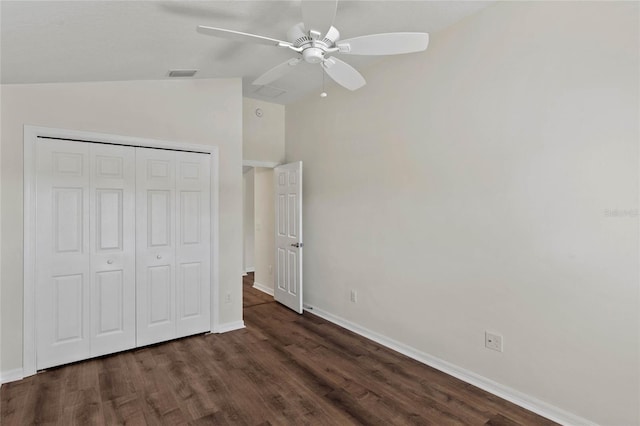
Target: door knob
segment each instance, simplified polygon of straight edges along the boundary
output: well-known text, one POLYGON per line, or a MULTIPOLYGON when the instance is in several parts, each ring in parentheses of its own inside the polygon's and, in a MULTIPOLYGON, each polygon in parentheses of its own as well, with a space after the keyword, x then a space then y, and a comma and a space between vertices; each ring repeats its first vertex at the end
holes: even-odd
POLYGON ((109 259, 108 261, 107 259, 107 264, 112 264, 113 262, 113 260, 109 259))
POLYGON ((155 257, 157 257, 157 259, 161 259, 163 257, 159 254, 155 257))
POLYGON ((291 246, 294 247, 298 248, 303 247, 303 243, 292 243, 291 246))

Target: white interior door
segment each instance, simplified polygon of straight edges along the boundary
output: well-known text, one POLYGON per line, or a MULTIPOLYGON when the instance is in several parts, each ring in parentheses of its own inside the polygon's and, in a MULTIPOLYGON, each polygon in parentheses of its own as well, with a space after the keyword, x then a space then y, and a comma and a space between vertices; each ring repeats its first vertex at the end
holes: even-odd
POLYGON ((275 168, 276 246, 276 268, 274 297, 280 303, 301 314, 303 309, 302 267, 303 251, 302 228, 302 161, 279 166, 275 168))
POLYGON ((136 345, 135 302, 135 148, 131 147, 89 143, 90 163, 90 224, 91 268, 91 356, 98 356, 132 348, 136 345))
POLYGON ((176 152, 176 202, 177 206, 176 249, 176 294, 177 338, 210 330, 210 267, 211 263, 210 205, 210 164, 208 155, 183 152, 176 152))
POLYGON ((37 145, 37 224, 38 230, 36 254, 37 270, 37 368, 45 368, 135 347, 135 316, 134 163, 134 148, 65 141, 39 141, 37 145))
POLYGON ((140 346, 176 338, 175 308, 175 256, 176 240, 175 225, 176 219, 175 210, 175 156, 173 151, 138 148, 136 152, 136 238, 137 344, 140 346))
POLYGON ((136 217, 137 323, 137 345, 141 346, 210 330, 210 168, 209 155, 164 150, 136 148, 136 217))
POLYGON ((41 369, 90 357, 90 289, 89 196, 90 180, 88 144, 63 141, 38 141, 36 145, 37 167, 36 185, 37 195, 36 227, 37 231, 36 260, 36 299, 37 349, 36 366, 41 369))
POLYGON ((210 155, 114 145, 53 140, 36 143, 36 364, 37 370, 210 330, 211 241, 210 218, 210 155))

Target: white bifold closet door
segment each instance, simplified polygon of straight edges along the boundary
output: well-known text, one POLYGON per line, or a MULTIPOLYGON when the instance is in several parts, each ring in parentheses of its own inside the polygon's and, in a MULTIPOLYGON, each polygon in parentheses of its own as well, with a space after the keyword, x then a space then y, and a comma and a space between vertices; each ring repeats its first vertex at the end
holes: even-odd
POLYGON ((56 140, 43 140, 36 143, 36 287, 37 368, 41 369, 210 330, 210 180, 209 155, 174 151, 56 140))
POLYGON ((210 287, 210 198, 210 173, 208 156, 202 154, 139 148, 137 152, 136 182, 137 222, 146 226, 138 226, 136 259, 137 269, 137 335, 138 345, 145 345, 210 330, 210 311, 209 307, 210 287))
POLYGON ((132 148, 63 141, 38 141, 37 146, 37 215, 36 278, 37 368, 40 369, 135 347, 135 265, 134 212, 135 152, 132 148))

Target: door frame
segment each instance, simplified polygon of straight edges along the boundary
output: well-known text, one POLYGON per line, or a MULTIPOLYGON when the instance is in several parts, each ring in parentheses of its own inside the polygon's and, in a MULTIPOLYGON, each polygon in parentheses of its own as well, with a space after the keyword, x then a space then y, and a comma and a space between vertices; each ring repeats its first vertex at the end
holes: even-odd
POLYGON ((218 146, 212 146, 100 133, 25 125, 24 130, 24 152, 23 223, 24 231, 23 240, 24 244, 23 277, 24 294, 23 305, 23 365, 22 376, 26 377, 36 374, 36 308, 35 280, 36 214, 36 186, 35 144, 38 137, 64 139, 80 142, 93 142, 140 147, 188 151, 210 154, 211 180, 210 188, 211 244, 211 290, 210 294, 211 318, 211 332, 222 332, 219 320, 220 305, 219 288, 219 152, 218 146))

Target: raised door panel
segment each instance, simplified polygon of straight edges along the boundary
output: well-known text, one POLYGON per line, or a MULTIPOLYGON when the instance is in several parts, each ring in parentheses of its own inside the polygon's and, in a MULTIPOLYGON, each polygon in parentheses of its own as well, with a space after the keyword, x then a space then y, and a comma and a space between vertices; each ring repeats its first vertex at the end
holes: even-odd
POLYGON ((37 234, 36 255, 36 305, 37 351, 36 364, 38 369, 46 368, 87 358, 90 354, 90 311, 89 307, 90 293, 89 206, 89 157, 87 144, 65 141, 40 140, 36 144, 36 178, 37 198, 36 224, 37 234))
POLYGON ((171 243, 172 225, 171 220, 173 205, 172 198, 173 190, 148 190, 146 194, 147 208, 148 213, 146 222, 147 234, 147 240, 146 245, 148 249, 168 247, 171 247, 171 243))
POLYGON ((54 252, 58 254, 69 253, 81 253, 83 249, 84 225, 83 210, 84 202, 83 198, 86 192, 84 188, 72 187, 53 187, 53 228, 54 252))
POLYGON ((184 263, 180 264, 179 279, 180 285, 180 298, 181 306, 179 307, 180 317, 181 320, 200 316, 203 312, 202 293, 202 288, 204 284, 202 279, 203 273, 203 266, 201 262, 192 262, 190 263, 184 263))
POLYGON ((51 282, 53 293, 52 299, 54 312, 53 319, 53 324, 54 331, 53 344, 58 345, 66 343, 81 341, 83 338, 83 316, 85 307, 83 306, 85 282, 85 276, 81 274, 54 276, 51 282))
POLYGON ((287 265, 288 265, 286 281, 287 283, 287 290, 289 294, 293 296, 297 296, 298 292, 297 279, 297 253, 295 249, 289 249, 288 252, 287 265))
POLYGON ((276 276, 277 286, 280 291, 286 291, 287 287, 286 280, 286 249, 279 247, 277 247, 277 263, 276 276))
POLYGON ((176 295, 177 337, 210 331, 210 281, 211 277, 210 222, 210 155, 204 154, 176 152, 176 181, 177 222, 176 231, 176 278, 177 282, 176 295))
POLYGON ((95 294, 98 309, 94 311, 96 323, 96 337, 103 337, 117 333, 121 333, 125 332, 125 323, 123 315, 124 296, 125 284, 122 270, 107 271, 99 272, 94 276, 96 277, 95 294))
POLYGON ((135 347, 135 286, 135 148, 90 143, 91 177, 90 189, 91 199, 90 205, 91 215, 91 328, 92 332, 91 355, 98 356, 135 347))
POLYGON ((123 240, 125 236, 124 233, 124 209, 123 200, 124 196, 122 188, 110 189, 95 189, 95 200, 96 204, 95 208, 96 234, 96 252, 121 251, 124 247, 123 240))
POLYGON ((171 339, 176 337, 176 208, 175 172, 176 168, 175 152, 154 149, 136 148, 136 262, 137 280, 136 293, 137 345, 141 346, 171 339))
POLYGON ((180 244, 184 246, 203 244, 202 223, 203 219, 201 216, 201 211, 203 194, 199 191, 187 190, 181 190, 179 203, 180 205, 180 244))
POLYGON ((173 302, 172 287, 172 270, 171 265, 161 265, 147 268, 148 276, 148 289, 149 293, 146 302, 148 313, 148 322, 151 327, 154 327, 165 324, 170 324, 172 321, 172 306, 173 302))

